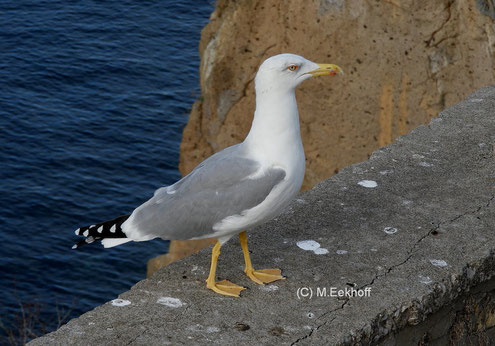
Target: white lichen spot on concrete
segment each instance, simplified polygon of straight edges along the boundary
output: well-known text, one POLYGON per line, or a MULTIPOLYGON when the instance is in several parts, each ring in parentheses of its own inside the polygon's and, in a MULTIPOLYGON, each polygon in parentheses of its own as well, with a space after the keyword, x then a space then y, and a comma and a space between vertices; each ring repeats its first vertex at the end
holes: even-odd
POLYGON ((385 227, 383 231, 387 234, 394 234, 398 232, 398 229, 394 227, 385 227))
POLYGON ((307 325, 306 325, 302 328, 309 330, 313 329, 311 326, 307 325))
POLYGON ((319 249, 315 249, 314 252, 315 254, 320 255, 327 254, 329 253, 328 249, 324 248, 317 248, 319 249))
POLYGON ((483 99, 478 98, 474 98, 470 100, 472 103, 478 103, 483 101, 483 99))
POLYGON ((421 161, 423 162, 419 162, 419 166, 426 167, 431 167, 434 165, 432 164, 427 162, 421 161))
POLYGON ((111 304, 114 306, 118 306, 120 307, 129 305, 132 303, 128 300, 120 299, 115 299, 111 301, 111 304))
POLYGON ((180 299, 171 297, 160 297, 157 301, 157 303, 163 305, 173 308, 177 308, 182 306, 185 305, 180 299))
POLYGON ((89 322, 88 325, 94 325, 97 323, 93 322, 89 322))
POLYGON ((391 168, 390 170, 385 170, 379 171, 379 174, 383 175, 392 174, 394 172, 391 168))
POLYGON ((358 181, 358 185, 368 188, 374 188, 378 185, 376 181, 370 180, 363 180, 359 182, 358 181))
POLYGON ((304 250, 310 251, 314 251, 315 249, 320 248, 320 244, 317 242, 313 240, 305 240, 301 241, 298 241, 296 244, 298 247, 304 250))
POLYGON ((276 291, 280 288, 278 286, 271 284, 273 285, 269 285, 257 286, 262 290, 267 292, 271 292, 276 291))
POLYGON ((371 248, 370 251, 375 252, 379 251, 378 250, 374 248, 371 248))
POLYGON ((418 154, 414 154, 411 156, 415 159, 421 159, 425 157, 426 156, 418 154))
POLYGON ((446 267, 448 265, 446 261, 442 260, 432 259, 430 259, 431 264, 438 267, 446 267))
POLYGON ((187 330, 196 332, 200 332, 204 330, 204 327, 202 325, 198 324, 190 326, 189 326, 186 328, 187 330))
POLYGON ((403 199, 402 204, 406 206, 412 204, 413 202, 409 200, 404 200, 403 199))
POLYGON ((319 243, 313 240, 302 240, 304 241, 299 241, 295 244, 300 248, 307 251, 313 251, 315 254, 320 255, 327 254, 330 252, 326 249, 321 247, 319 243))
POLYGON ((282 328, 284 329, 284 330, 288 332, 293 333, 299 331, 300 329, 299 327, 287 326, 286 326, 282 328))
POLYGON ((188 326, 186 329, 190 331, 197 332, 215 333, 220 332, 220 328, 219 328, 215 326, 211 326, 205 327, 200 324, 194 324, 196 325, 188 326))
POLYGON ((344 255, 348 253, 348 251, 346 250, 337 250, 336 253, 340 255, 344 255))
POLYGON ((430 277, 428 276, 418 275, 420 283, 427 284, 433 283, 432 282, 432 281, 430 277))
POLYGON ((296 202, 302 204, 306 204, 306 201, 303 199, 296 199, 296 202))

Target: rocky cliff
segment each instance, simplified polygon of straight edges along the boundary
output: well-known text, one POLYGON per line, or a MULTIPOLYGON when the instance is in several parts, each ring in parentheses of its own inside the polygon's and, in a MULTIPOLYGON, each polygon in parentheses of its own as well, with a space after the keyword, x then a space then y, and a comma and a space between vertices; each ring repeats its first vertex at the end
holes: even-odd
POLYGON ((241 0, 237 1, 219 0, 208 25, 204 28, 200 45, 201 63, 201 99, 194 104, 181 146, 180 169, 184 175, 206 157, 223 148, 243 140, 249 129, 254 109, 254 77, 258 66, 267 57, 284 52, 296 53, 317 62, 335 63, 344 68, 346 74, 343 78, 317 79, 305 82, 297 92, 301 121, 301 130, 307 158, 307 171, 303 188, 308 188, 350 164, 367 159, 372 151, 391 142, 397 137, 428 121, 440 111, 464 98, 476 89, 495 81, 495 20, 479 11, 481 1, 467 0, 440 0, 436 1, 390 0, 378 1, 366 0, 241 0))

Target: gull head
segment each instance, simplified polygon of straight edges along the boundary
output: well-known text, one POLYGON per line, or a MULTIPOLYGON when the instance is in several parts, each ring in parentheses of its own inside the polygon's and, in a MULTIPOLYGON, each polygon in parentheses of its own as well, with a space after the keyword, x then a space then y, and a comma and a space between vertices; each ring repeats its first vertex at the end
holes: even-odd
POLYGON ((342 74, 343 70, 339 66, 332 64, 325 64, 315 63, 300 56, 286 53, 273 56, 265 60, 260 66, 255 79, 255 84, 257 92, 282 91, 292 91, 303 81, 314 76, 318 76, 342 74))

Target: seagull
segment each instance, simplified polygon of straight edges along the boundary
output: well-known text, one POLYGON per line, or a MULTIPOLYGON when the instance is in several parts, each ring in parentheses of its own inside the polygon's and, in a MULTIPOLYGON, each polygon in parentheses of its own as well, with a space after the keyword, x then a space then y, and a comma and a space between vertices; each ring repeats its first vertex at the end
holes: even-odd
POLYGON ((244 273, 258 285, 284 279, 280 269, 255 270, 250 259, 246 230, 269 221, 281 213, 299 191, 303 181, 305 170, 305 156, 300 134, 299 117, 295 94, 296 87, 302 82, 314 76, 334 75, 344 73, 339 66, 332 64, 318 64, 297 55, 285 53, 273 56, 265 60, 259 68, 255 78, 256 108, 250 131, 243 142, 220 151, 201 162, 193 171, 173 185, 159 188, 150 199, 138 207, 130 214, 121 216, 111 220, 80 228, 75 231, 76 235, 85 237, 72 247, 76 249, 82 245, 100 241, 106 249, 132 241, 145 241, 157 238, 168 240, 188 240, 208 238, 216 238, 218 242, 213 246, 210 271, 205 287, 223 295, 237 297, 244 288, 227 280, 216 282, 216 272, 221 246, 238 233, 245 263, 244 273))

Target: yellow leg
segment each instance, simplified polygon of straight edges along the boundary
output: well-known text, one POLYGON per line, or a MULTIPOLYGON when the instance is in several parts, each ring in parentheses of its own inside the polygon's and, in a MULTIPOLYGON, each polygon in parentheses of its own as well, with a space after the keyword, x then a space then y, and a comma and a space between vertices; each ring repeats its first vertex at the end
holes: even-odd
POLYGON ((209 275, 206 281, 208 288, 220 294, 228 296, 239 297, 240 292, 246 288, 235 284, 229 281, 225 280, 218 282, 215 281, 217 264, 220 253, 221 244, 217 241, 215 245, 212 250, 212 255, 210 271, 209 275))
POLYGON ((245 267, 244 271, 249 278, 253 281, 259 284, 270 283, 279 280, 286 279, 281 274, 281 269, 272 269, 254 270, 250 258, 248 247, 248 240, 245 230, 239 234, 241 246, 244 256, 245 263, 245 267))

